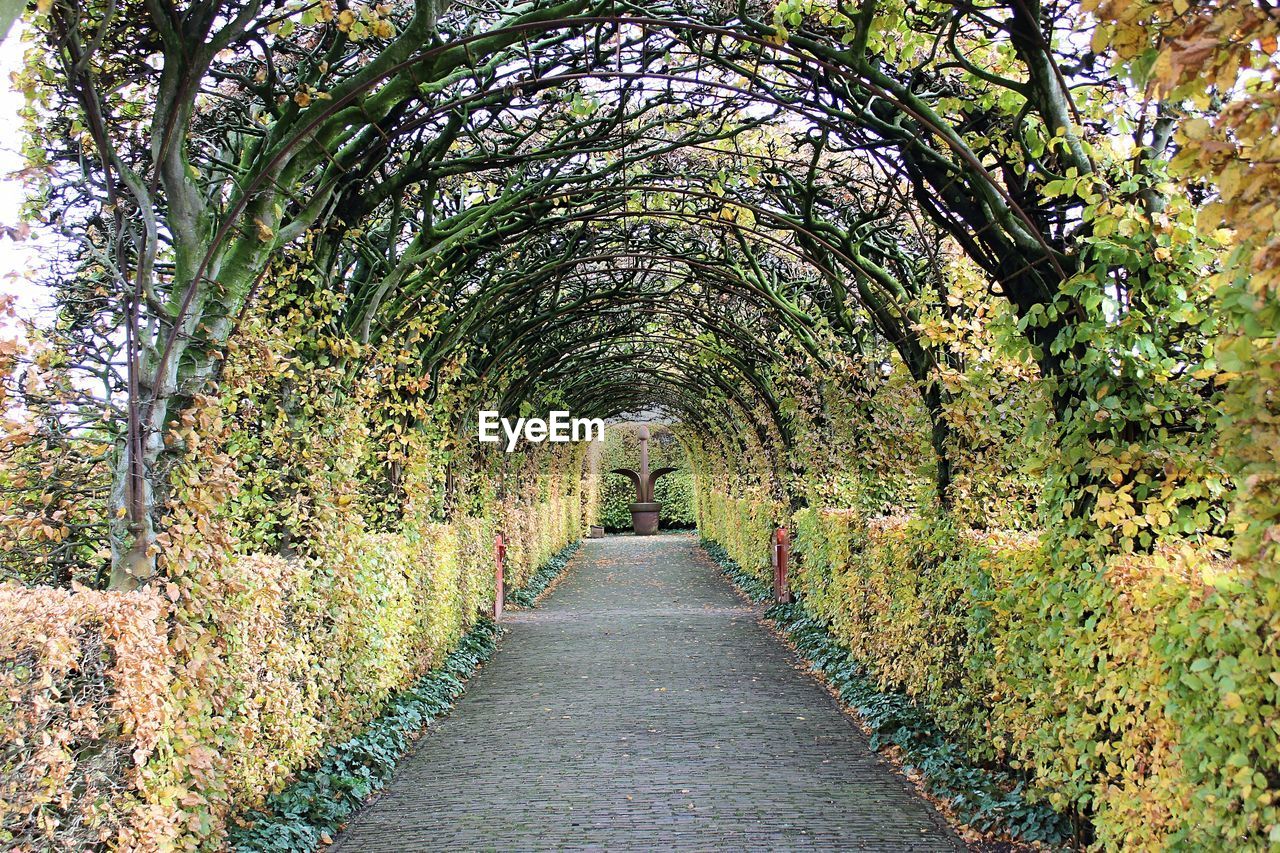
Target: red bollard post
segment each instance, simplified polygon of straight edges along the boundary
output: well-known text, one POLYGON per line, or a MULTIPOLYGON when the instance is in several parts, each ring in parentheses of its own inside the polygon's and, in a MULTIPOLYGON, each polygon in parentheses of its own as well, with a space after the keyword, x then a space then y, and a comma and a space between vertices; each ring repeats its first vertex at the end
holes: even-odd
POLYGON ((771 548, 770 552, 772 576, 773 595, 776 601, 778 591, 779 569, 779 553, 777 537, 778 530, 775 527, 775 531, 771 538, 771 548))
POLYGON ((784 526, 776 529, 774 539, 773 559, 774 575, 774 596, 776 601, 789 604, 792 600, 788 577, 790 540, 789 532, 784 526))
POLYGON ((506 547, 503 535, 499 532, 495 538, 494 554, 495 558, 495 596, 493 612, 494 621, 499 621, 503 612, 504 600, 504 570, 506 547))

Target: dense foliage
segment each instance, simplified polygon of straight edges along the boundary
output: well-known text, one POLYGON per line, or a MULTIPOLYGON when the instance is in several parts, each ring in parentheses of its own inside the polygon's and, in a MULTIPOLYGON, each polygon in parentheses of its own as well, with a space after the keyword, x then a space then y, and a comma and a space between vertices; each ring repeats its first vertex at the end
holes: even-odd
POLYGON ((39 847, 50 838, 71 847, 103 840, 119 846, 216 847, 230 812, 257 805, 330 744, 351 736, 398 690, 443 659, 494 596, 493 536, 501 530, 509 541, 506 578, 514 588, 582 529, 583 450, 531 453, 512 459, 450 453, 430 408, 388 401, 379 391, 391 383, 373 376, 336 398, 334 366, 303 354, 333 349, 325 313, 279 299, 275 322, 266 329, 246 320, 246 340, 227 357, 218 394, 202 397, 178 432, 189 451, 171 473, 169 526, 162 537, 165 580, 134 594, 6 587, 0 659, 13 712, 4 713, 4 735, 14 787, 4 790, 2 831, 10 845, 39 847), (414 417, 417 427, 389 443, 378 431, 387 406, 414 417), (393 479, 370 475, 396 465, 393 479))
POLYGON ((375 719, 351 739, 326 749, 315 766, 303 771, 283 790, 269 797, 261 810, 241 817, 228 835, 228 846, 233 850, 263 853, 308 853, 331 841, 340 826, 389 780, 399 758, 430 720, 447 712, 464 689, 464 681, 495 652, 499 630, 491 620, 479 620, 440 665, 407 688, 392 695, 375 719))
POLYGON ((101 841, 124 848, 217 847, 231 813, 259 806, 296 772, 314 763, 326 745, 346 741, 379 713, 388 699, 444 660, 494 597, 493 528, 500 523, 513 535, 507 575, 516 587, 581 528, 578 501, 552 485, 549 498, 486 518, 431 524, 399 534, 360 534, 336 541, 331 559, 323 562, 261 555, 196 566, 164 586, 127 593, 0 587, 0 668, 6 695, 3 718, 6 773, 0 795, 0 840, 14 848, 89 847, 101 841))
MULTIPOLYGON (((1255 839, 1268 834, 1272 807, 1261 723, 1270 713, 1268 656, 1276 635, 1238 607, 1245 599, 1230 562, 1194 550, 1162 548, 1149 555, 1123 555, 1110 561, 1102 583, 1083 585, 1076 567, 1064 566, 1033 532, 961 529, 946 515, 870 516, 856 509, 804 509, 796 513, 792 584, 802 603, 802 622, 840 645, 835 661, 877 694, 905 697, 945 742, 930 734, 928 740, 971 765, 995 769, 1008 779, 999 790, 1045 804, 1070 818, 1073 839, 1111 849, 1158 846, 1217 849, 1224 838, 1255 839)), ((760 505, 700 489, 700 529, 767 592, 768 518, 760 518, 760 505)), ((1044 838, 1061 831, 1062 823, 986 809, 978 800, 981 821, 1044 838)), ((873 722, 883 709, 878 698, 867 713, 873 722)))
MULTIPOLYGON (((954 815, 976 829, 1010 835, 1022 841, 1061 845, 1071 837, 1069 823, 1045 804, 1028 803, 1022 782, 1008 772, 986 768, 956 745, 938 725, 931 712, 901 692, 885 688, 868 670, 861 657, 832 633, 828 622, 808 611, 807 603, 773 603, 764 613, 806 661, 857 715, 869 731, 873 750, 893 746, 906 766, 919 770, 930 792, 943 800, 954 815)), ((718 543, 703 539, 703 548, 740 590, 758 604, 772 600, 771 584, 743 570, 718 543)))

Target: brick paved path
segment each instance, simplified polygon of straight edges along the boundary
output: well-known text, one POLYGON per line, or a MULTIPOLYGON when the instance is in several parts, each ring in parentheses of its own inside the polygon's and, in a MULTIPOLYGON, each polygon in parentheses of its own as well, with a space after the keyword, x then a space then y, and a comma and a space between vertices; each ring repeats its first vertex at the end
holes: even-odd
POLYGON ((536 610, 508 615, 510 633, 451 714, 424 736, 383 795, 355 818, 333 848, 346 853, 369 851, 581 849, 808 849, 953 850, 962 847, 934 810, 868 748, 864 737, 813 679, 795 669, 791 653, 763 629, 686 534, 646 538, 620 537, 585 542, 560 587, 536 610))

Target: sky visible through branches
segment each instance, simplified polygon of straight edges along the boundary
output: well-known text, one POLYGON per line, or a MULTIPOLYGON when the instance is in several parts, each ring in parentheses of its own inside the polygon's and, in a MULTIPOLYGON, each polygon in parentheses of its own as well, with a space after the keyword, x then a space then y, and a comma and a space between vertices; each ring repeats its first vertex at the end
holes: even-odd
MULTIPOLYGON (((21 143, 19 111, 23 103, 22 93, 14 91, 9 75, 20 68, 22 60, 21 24, 16 24, 0 44, 0 127, 6 128, 0 139, 0 226, 13 227, 19 225, 22 200, 25 191, 22 181, 9 176, 25 166, 20 147, 21 143)), ((29 274, 40 258, 40 234, 33 232, 34 236, 19 243, 6 236, 0 237, 0 291, 19 297, 19 311, 26 316, 32 316, 39 308, 48 306, 48 295, 30 283, 29 274)))

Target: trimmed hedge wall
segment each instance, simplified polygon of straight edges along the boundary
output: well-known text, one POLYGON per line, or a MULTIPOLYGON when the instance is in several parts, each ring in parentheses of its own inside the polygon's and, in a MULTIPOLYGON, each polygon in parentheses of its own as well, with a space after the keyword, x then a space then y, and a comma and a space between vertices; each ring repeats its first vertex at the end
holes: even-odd
POLYGON ((361 807, 369 796, 390 782, 397 764, 416 734, 433 718, 446 713, 464 690, 464 681, 495 652, 500 630, 491 619, 484 617, 467 633, 440 666, 389 699, 373 721, 348 741, 325 749, 317 765, 302 772, 285 789, 269 797, 263 808, 241 817, 229 832, 228 845, 232 850, 259 853, 309 853, 332 839, 332 834, 361 807))
MULTIPOLYGON (((1280 818, 1274 798, 1280 786, 1280 716, 1276 699, 1280 676, 1275 586, 1240 577, 1234 565, 1188 548, 1113 559, 1100 571, 1058 565, 1034 534, 958 530, 940 515, 872 519, 848 510, 806 510, 794 514, 793 582, 809 612, 831 632, 879 689, 909 696, 978 764, 1009 767, 1026 779, 1030 799, 1046 802, 1073 821, 1078 842, 1106 849, 1268 849, 1280 844, 1280 818)), ((701 490, 697 506, 704 536, 721 541, 729 555, 759 578, 767 572, 770 529, 781 514, 777 506, 701 490)))
POLYGON ((397 534, 344 529, 327 542, 324 561, 254 555, 205 564, 177 565, 166 585, 131 593, 0 586, 0 848, 23 850, 106 848, 146 851, 220 848, 225 840, 229 814, 259 807, 299 769, 314 764, 327 745, 347 741, 378 715, 388 699, 442 663, 493 598, 493 534, 501 527, 510 537, 508 579, 519 587, 554 553, 581 535, 580 493, 576 479, 565 488, 552 481, 538 500, 511 500, 496 507, 493 516, 440 524, 417 524, 397 534))
MULTIPOLYGON (((874 750, 890 745, 897 747, 902 761, 920 772, 931 794, 945 800, 957 817, 977 830, 1002 832, 1024 841, 1060 844, 1070 837, 1070 823, 1044 804, 1028 803, 1024 785, 1009 772, 980 766, 943 733, 934 716, 919 703, 900 692, 886 692, 869 675, 867 669, 832 632, 830 626, 809 611, 802 600, 791 604, 774 603, 763 613, 848 706, 856 711, 870 732, 870 745, 874 750)), ((703 539, 701 545, 743 594, 759 604, 772 599, 772 585, 742 570, 719 544, 703 539)))
MULTIPOLYGON (((334 833, 363 805, 370 795, 390 782, 397 765, 414 738, 432 719, 447 713, 465 690, 465 681, 494 653, 503 630, 487 615, 480 618, 442 663, 405 689, 396 691, 382 706, 376 718, 347 741, 324 749, 317 763, 297 775, 287 787, 267 798, 262 807, 233 819, 227 845, 233 850, 260 853, 308 853, 331 841, 334 833)), ((575 540, 550 557, 506 600, 519 606, 529 607, 565 569, 581 542, 575 540)))

